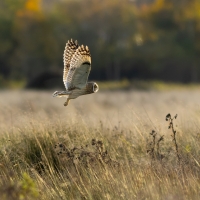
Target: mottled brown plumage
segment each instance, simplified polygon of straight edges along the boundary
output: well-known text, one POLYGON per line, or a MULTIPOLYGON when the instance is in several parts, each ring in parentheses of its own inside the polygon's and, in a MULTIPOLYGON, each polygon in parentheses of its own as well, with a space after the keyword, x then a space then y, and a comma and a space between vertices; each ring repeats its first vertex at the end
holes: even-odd
POLYGON ((71 38, 70 42, 68 39, 68 42, 66 44, 63 56, 64 66, 63 74, 63 78, 64 86, 66 81, 67 76, 70 66, 70 62, 73 55, 78 47, 78 43, 76 39, 76 41, 73 41, 71 38))
POLYGON ((92 82, 87 82, 88 78, 91 68, 91 55, 88 46, 82 46, 84 45, 78 46, 78 45, 77 41, 73 41, 72 39, 66 43, 66 45, 63 56, 64 60, 63 80, 66 90, 67 91, 56 91, 53 93, 53 97, 67 97, 67 101, 64 103, 65 107, 69 103, 70 99, 74 99, 82 95, 84 95, 94 93, 98 91, 98 86, 96 83, 92 82))

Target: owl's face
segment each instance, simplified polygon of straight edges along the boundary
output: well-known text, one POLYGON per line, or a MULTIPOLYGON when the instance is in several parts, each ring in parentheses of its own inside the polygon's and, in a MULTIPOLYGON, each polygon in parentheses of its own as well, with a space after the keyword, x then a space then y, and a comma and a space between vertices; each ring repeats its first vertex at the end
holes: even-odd
POLYGON ((95 84, 94 82, 93 87, 93 91, 94 93, 98 92, 99 88, 99 87, 96 82, 95 84))

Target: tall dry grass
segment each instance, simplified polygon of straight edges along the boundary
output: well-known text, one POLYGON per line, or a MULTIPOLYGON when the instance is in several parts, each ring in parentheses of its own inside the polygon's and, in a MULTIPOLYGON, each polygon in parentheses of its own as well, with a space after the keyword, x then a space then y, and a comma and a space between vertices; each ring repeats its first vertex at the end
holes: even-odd
POLYGON ((1 199, 92 199, 182 199, 199 199, 200 191, 200 93, 196 90, 191 91, 173 91, 161 92, 151 91, 147 92, 141 91, 130 91, 100 92, 96 94, 84 96, 72 101, 67 108, 63 106, 65 99, 51 98, 52 91, 0 91, 0 100, 0 193, 1 199), (168 116, 166 122, 166 116, 170 112, 172 121, 168 116), (178 118, 172 118, 178 113, 178 118))

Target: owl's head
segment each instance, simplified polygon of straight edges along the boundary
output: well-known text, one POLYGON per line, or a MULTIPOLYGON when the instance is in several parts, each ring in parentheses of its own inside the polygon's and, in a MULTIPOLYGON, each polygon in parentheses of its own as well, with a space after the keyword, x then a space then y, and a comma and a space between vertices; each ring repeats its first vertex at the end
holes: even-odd
POLYGON ((87 94, 95 93, 98 92, 99 88, 100 87, 96 84, 98 83, 92 82, 88 82, 86 86, 87 90, 86 91, 87 94))

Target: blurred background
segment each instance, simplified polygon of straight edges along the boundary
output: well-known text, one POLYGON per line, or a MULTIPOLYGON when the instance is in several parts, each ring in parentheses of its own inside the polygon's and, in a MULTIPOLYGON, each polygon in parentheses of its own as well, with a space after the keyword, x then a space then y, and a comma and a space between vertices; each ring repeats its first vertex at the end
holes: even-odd
POLYGON ((101 81, 114 81, 153 80, 182 83, 196 83, 200 82, 200 0, 194 0, 96 0, 0 0, 0 88, 43 88, 62 87, 63 57, 64 46, 68 39, 77 39, 80 44, 88 45, 92 55, 92 70, 89 79, 101 81))

